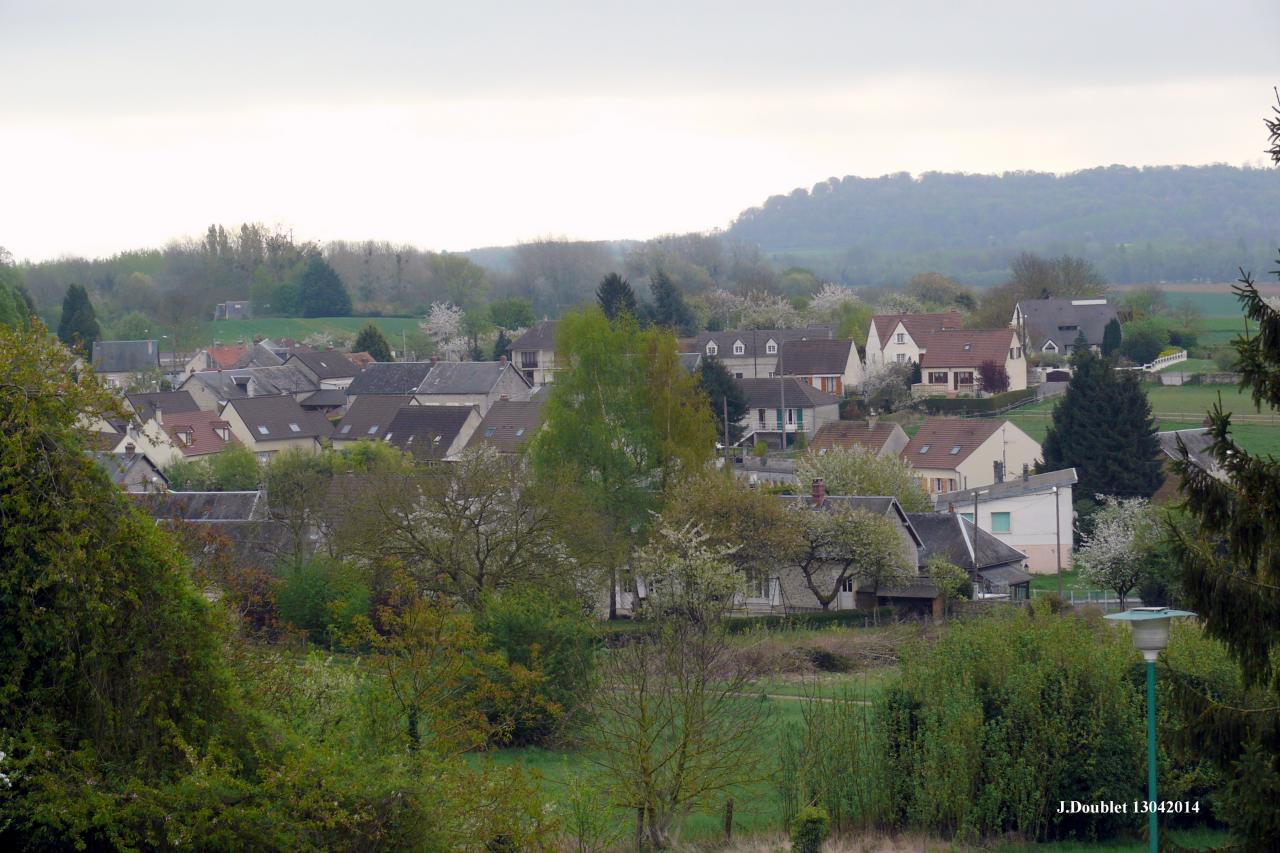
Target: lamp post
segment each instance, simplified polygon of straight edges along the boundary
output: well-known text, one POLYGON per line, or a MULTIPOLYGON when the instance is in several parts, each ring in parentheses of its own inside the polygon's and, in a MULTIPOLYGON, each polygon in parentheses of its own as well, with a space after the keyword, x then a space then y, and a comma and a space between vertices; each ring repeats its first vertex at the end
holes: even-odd
POLYGON ((1132 636, 1135 647, 1141 651, 1146 664, 1147 703, 1148 810, 1149 850, 1153 853, 1158 852, 1157 803, 1156 694, 1155 689, 1155 663, 1160 651, 1168 646, 1171 618, 1195 616, 1193 612, 1157 607, 1141 607, 1104 617, 1110 620, 1131 622, 1132 636))
POLYGON ((1062 571, 1061 558, 1061 534, 1059 500, 1059 488, 1055 485, 1052 490, 1055 498, 1055 551, 1057 582, 1057 591, 1060 601, 1063 597, 1062 571))

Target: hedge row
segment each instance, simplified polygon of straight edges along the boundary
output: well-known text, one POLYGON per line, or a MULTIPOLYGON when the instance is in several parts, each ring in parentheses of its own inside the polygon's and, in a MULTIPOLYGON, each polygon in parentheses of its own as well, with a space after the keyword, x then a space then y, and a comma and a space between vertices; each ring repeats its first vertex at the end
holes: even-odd
POLYGON ((1010 391, 982 398, 960 398, 933 397, 923 400, 929 414, 958 414, 967 413, 978 414, 989 413, 1035 397, 1037 393, 1035 387, 1021 390, 1010 391))
MULTIPOLYGON (((775 630, 797 630, 833 627, 863 627, 874 622, 892 621, 897 613, 892 606, 882 606, 875 611, 865 610, 839 610, 729 618, 725 624, 730 633, 745 633, 756 629, 775 630)), ((648 620, 617 620, 604 623, 602 630, 604 641, 608 644, 647 633, 652 627, 648 620)))

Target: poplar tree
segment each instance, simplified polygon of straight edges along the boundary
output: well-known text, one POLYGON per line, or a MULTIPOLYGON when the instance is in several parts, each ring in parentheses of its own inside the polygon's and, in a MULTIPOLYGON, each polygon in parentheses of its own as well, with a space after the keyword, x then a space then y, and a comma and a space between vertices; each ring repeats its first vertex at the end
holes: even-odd
POLYGON ((1050 427, 1042 446, 1043 460, 1037 470, 1043 472, 1075 467, 1079 478, 1078 491, 1083 498, 1105 495, 1127 498, 1152 496, 1164 480, 1155 423, 1148 399, 1134 371, 1116 371, 1111 360, 1097 355, 1087 345, 1076 345, 1072 356, 1073 376, 1063 397, 1054 408, 1050 427))
POLYGON ((1121 325, 1118 319, 1113 317, 1106 325, 1104 329, 1101 345, 1101 350, 1103 355, 1108 357, 1114 355, 1120 348, 1122 341, 1122 330, 1121 325))

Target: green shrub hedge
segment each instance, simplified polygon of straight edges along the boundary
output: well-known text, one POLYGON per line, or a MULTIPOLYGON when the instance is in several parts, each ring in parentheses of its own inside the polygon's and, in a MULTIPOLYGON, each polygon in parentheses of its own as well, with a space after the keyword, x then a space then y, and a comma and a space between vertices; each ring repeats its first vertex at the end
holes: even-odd
MULTIPOLYGON (((800 630, 833 627, 860 627, 879 622, 894 621, 897 612, 892 606, 882 606, 875 611, 865 610, 844 610, 729 618, 725 624, 728 632, 734 634, 746 633, 757 629, 774 630, 800 630)), ((652 629, 652 623, 647 620, 618 620, 605 623, 602 632, 605 643, 609 645, 625 642, 627 638, 644 635, 652 629)))
POLYGON ((959 414, 963 413, 976 414, 989 413, 1035 397, 1037 393, 1035 387, 1021 390, 1010 391, 982 398, 961 398, 931 397, 924 400, 924 404, 929 414, 959 414))

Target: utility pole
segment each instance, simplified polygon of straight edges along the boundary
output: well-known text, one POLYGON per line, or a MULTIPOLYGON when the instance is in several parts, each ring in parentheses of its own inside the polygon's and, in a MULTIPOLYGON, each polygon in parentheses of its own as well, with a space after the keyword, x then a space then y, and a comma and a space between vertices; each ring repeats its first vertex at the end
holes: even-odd
POLYGON ((1057 592, 1060 600, 1063 596, 1062 566, 1061 559, 1061 535, 1059 501, 1059 489, 1056 485, 1052 488, 1055 500, 1055 550, 1057 581, 1057 592))
POLYGON ((783 369, 783 351, 780 345, 775 370, 777 371, 780 384, 780 401, 781 407, 779 411, 781 434, 781 448, 784 453, 787 449, 787 425, 785 395, 785 383, 783 369))
POLYGON ((726 461, 728 460, 730 455, 729 428, 727 404, 727 393, 722 397, 723 411, 724 435, 724 441, 726 461))

